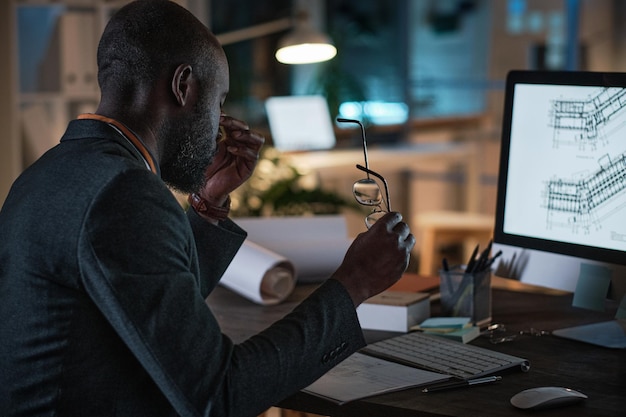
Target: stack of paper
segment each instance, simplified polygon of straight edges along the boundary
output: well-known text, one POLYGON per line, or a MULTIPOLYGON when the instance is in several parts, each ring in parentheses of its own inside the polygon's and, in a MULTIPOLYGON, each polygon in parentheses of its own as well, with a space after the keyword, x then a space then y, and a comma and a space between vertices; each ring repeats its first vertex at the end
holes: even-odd
POLYGON ((333 401, 339 404, 343 404, 350 401, 390 392, 442 382, 450 379, 449 375, 437 373, 415 368, 366 355, 356 352, 331 370, 315 382, 302 391, 333 401))

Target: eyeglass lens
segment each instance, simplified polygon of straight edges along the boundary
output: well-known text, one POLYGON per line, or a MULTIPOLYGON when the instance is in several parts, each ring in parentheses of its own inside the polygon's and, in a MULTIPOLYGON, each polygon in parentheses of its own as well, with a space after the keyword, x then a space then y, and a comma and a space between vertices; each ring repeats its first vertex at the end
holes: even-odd
POLYGON ((361 179, 354 183, 353 188, 353 193, 357 202, 363 205, 371 206, 375 206, 379 205, 382 201, 382 194, 380 189, 378 185, 374 180, 370 179, 361 179))
POLYGON ((368 178, 356 181, 353 186, 353 194, 358 203, 368 206, 376 206, 373 212, 368 215, 365 220, 366 225, 369 229, 376 221, 382 217, 385 213, 380 205, 382 202, 382 194, 379 185, 372 179, 368 178))

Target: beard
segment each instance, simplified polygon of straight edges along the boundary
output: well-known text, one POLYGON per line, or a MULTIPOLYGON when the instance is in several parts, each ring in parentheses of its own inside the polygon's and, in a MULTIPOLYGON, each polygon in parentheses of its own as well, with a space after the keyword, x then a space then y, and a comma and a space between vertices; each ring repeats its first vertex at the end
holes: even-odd
POLYGON ((161 160, 161 178, 172 188, 183 193, 195 193, 203 187, 205 182, 205 171, 212 161, 217 151, 216 139, 217 129, 209 122, 210 118, 197 112, 184 120, 169 122, 160 129, 160 137, 165 138, 165 143, 161 160))

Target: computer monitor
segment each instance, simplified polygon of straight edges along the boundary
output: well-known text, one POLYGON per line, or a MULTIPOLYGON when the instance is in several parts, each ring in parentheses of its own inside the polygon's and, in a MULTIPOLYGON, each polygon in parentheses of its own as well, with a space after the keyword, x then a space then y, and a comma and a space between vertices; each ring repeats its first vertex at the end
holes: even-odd
POLYGON ((303 151, 332 149, 336 143, 332 120, 326 99, 319 95, 301 95, 299 96, 287 96, 271 97, 266 100, 265 106, 274 147, 281 151, 303 151))
MULTIPOLYGON (((594 292, 604 297, 620 302, 626 294, 626 74, 590 72, 512 71, 507 75, 493 251, 503 251, 496 264, 495 274, 532 284, 574 292, 574 298, 591 296, 594 292)), ((556 331, 555 334, 605 346, 626 347, 626 337, 617 320, 591 327, 585 326, 556 331), (616 332, 607 337, 606 325, 616 332)))

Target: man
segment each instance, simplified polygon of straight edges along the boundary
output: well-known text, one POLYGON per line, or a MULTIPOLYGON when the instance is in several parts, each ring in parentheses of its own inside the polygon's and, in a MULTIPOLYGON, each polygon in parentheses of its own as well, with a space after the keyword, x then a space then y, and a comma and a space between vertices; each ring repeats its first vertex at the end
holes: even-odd
POLYGON ((228 217, 228 195, 251 175, 264 139, 242 123, 220 113, 229 88, 226 56, 214 36, 184 8, 163 0, 140 0, 121 9, 107 25, 98 48, 98 77, 102 95, 96 114, 83 115, 70 123, 62 141, 16 179, 0 215, 0 416, 253 416, 310 383, 365 344, 354 310, 362 301, 392 285, 405 269, 414 239, 398 213, 390 213, 354 241, 338 270, 292 313, 263 332, 236 346, 220 330, 204 299, 216 284, 246 236, 228 217), (185 213, 164 184, 191 194, 192 209, 185 213), (221 124, 226 136, 218 133, 221 124))

